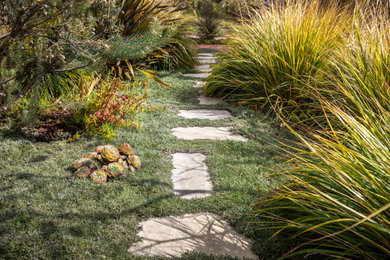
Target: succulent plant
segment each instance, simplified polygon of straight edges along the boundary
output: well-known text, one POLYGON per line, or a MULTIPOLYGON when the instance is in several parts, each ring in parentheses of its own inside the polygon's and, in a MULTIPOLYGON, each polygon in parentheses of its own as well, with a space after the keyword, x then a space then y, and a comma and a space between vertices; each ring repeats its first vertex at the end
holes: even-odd
POLYGON ((133 151, 131 147, 128 143, 123 143, 123 144, 119 146, 119 152, 125 155, 133 155, 133 151))
POLYGON ((108 174, 104 170, 100 169, 101 170, 96 170, 91 173, 90 176, 90 180, 93 182, 101 184, 106 182, 108 174))
POLYGON ((117 162, 120 163, 124 170, 128 170, 128 165, 125 159, 124 159, 120 157, 117 162))
POLYGON ((98 155, 98 153, 96 152, 93 152, 89 153, 83 156, 82 159, 97 159, 98 155))
POLYGON ((81 178, 85 178, 89 176, 91 173, 92 172, 90 168, 85 166, 83 166, 79 168, 73 173, 78 177, 81 178))
POLYGON ((135 155, 131 155, 133 156, 129 156, 127 160, 129 164, 130 165, 135 166, 133 167, 137 169, 141 167, 141 161, 139 157, 135 155))
POLYGON ((107 165, 107 172, 109 177, 115 178, 122 174, 124 171, 124 170, 121 164, 117 162, 115 162, 107 165))
POLYGON ((119 152, 117 148, 111 145, 106 145, 103 149, 101 153, 103 159, 108 162, 112 162, 116 161, 119 157, 120 156, 119 152))
POLYGON ((74 162, 73 161, 73 166, 74 170, 76 170, 81 167, 85 166, 90 168, 92 169, 96 169, 100 166, 98 162, 92 159, 87 158, 84 158, 77 160, 74 162))
POLYGON ((101 145, 103 146, 97 146, 94 150, 94 152, 98 153, 102 153, 102 152, 105 147, 106 146, 101 145))

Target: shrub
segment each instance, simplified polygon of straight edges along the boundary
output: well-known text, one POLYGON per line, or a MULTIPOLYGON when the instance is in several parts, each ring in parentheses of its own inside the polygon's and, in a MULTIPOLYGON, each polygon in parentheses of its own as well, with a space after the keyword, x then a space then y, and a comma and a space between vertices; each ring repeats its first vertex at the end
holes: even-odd
POLYGON ((124 26, 123 32, 123 36, 131 36, 140 33, 149 27, 152 23, 157 22, 161 24, 170 24, 174 22, 180 15, 180 6, 176 1, 172 0, 165 1, 161 0, 123 0, 121 11, 118 18, 119 23, 124 26))
MULTIPOLYGON (((96 23, 100 23, 103 18, 107 24, 112 25, 111 13, 102 15, 101 8, 94 8, 92 1, 73 1, 51 0, 40 1, 20 0, 4 0, 0 6, 0 92, 6 96, 0 104, 0 114, 9 108, 15 101, 29 93, 34 87, 39 84, 45 75, 53 75, 101 63, 99 52, 107 47, 105 39, 96 37, 98 33, 95 29, 96 23)), ((103 5, 113 12, 115 7, 112 1, 105 1, 103 5)))
POLYGON ((253 20, 235 28, 235 34, 230 38, 228 51, 220 54, 220 63, 214 67, 203 91, 204 95, 222 97, 229 101, 252 105, 261 108, 272 108, 280 115, 284 115, 295 122, 300 122, 309 116, 317 113, 316 101, 310 98, 311 90, 306 87, 312 86, 323 76, 323 72, 329 64, 329 59, 333 54, 335 48, 343 44, 342 34, 350 24, 349 14, 334 6, 323 10, 317 2, 306 3, 299 1, 299 3, 289 3, 285 7, 275 6, 269 10, 255 16, 253 20))
POLYGON ((182 71, 191 68, 193 68, 197 60, 196 56, 198 51, 197 44, 194 40, 189 38, 185 35, 186 31, 185 29, 178 29, 174 31, 169 43, 160 48, 155 49, 155 50, 147 55, 143 60, 150 66, 157 69, 178 70, 182 71))
POLYGON ((215 7, 212 1, 210 0, 201 0, 198 5, 196 15, 197 13, 197 20, 196 24, 198 27, 201 37, 205 40, 212 40, 217 33, 220 25, 220 16, 218 11, 216 11, 215 7))
MULTIPOLYGON (((111 51, 125 53, 131 51, 125 58, 132 60, 132 64, 152 67, 160 69, 178 69, 183 70, 193 67, 196 61, 195 57, 197 50, 196 43, 186 36, 187 26, 182 16, 182 5, 175 1, 147 0, 126 0, 123 4, 122 11, 118 19, 119 23, 123 24, 124 28, 123 35, 132 37, 129 43, 131 48, 126 47, 118 49, 114 48, 111 51), (134 55, 134 50, 138 50, 137 54, 144 54, 142 55, 134 55), (163 35, 159 38, 155 35, 163 35), (146 41, 142 43, 143 37, 146 41), (153 40, 154 37, 158 41, 153 40)), ((123 46, 123 40, 118 43, 123 46)))
POLYGON ((106 78, 98 79, 94 92, 90 91, 90 95, 84 96, 84 100, 80 109, 73 116, 72 124, 80 125, 89 135, 99 135, 104 138, 110 139, 115 136, 115 128, 122 127, 139 128, 140 124, 136 120, 136 115, 142 111, 142 104, 147 100, 147 83, 138 81, 126 84, 120 79, 109 74, 104 77, 106 78), (141 90, 138 88, 142 88, 143 94, 137 96, 137 91, 141 90))

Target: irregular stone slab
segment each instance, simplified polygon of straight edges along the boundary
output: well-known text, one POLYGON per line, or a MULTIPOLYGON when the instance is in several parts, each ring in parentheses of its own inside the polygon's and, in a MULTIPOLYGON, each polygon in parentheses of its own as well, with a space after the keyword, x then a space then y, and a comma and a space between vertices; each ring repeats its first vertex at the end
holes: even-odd
POLYGON ((174 187, 174 193, 184 199, 204 198, 211 195, 213 187, 207 170, 207 166, 205 163, 206 156, 202 154, 198 153, 192 154, 181 153, 173 154, 173 162, 172 179, 174 187))
POLYGON ((198 57, 214 57, 214 54, 212 53, 198 53, 198 57))
POLYGON ((254 259, 259 259, 250 249, 250 240, 240 235, 231 228, 226 222, 219 219, 215 214, 207 213, 200 213, 196 214, 188 214, 181 217, 170 216, 162 218, 153 218, 140 223, 140 231, 138 235, 142 239, 133 245, 129 250, 132 254, 137 255, 168 258, 173 257, 179 257, 186 252, 195 252, 216 255, 227 255, 232 257, 254 259))
POLYGON ((198 61, 199 61, 200 64, 212 64, 216 63, 216 59, 213 57, 199 57, 198 61))
POLYGON ((184 128, 176 128, 172 129, 173 135, 180 139, 189 140, 229 140, 246 142, 248 140, 242 136, 236 135, 232 135, 230 132, 231 127, 188 127, 184 128))
POLYGON ((206 82, 204 81, 195 81, 194 87, 197 88, 203 88, 205 86, 206 82))
POLYGON ((222 102, 222 99, 218 98, 208 97, 202 95, 198 97, 198 100, 200 105, 214 105, 218 104, 222 102))
POLYGON ((212 74, 210 73, 191 73, 189 74, 183 74, 183 76, 188 77, 194 78, 205 79, 212 74))
POLYGON ((201 72, 206 72, 210 70, 211 66, 208 64, 202 64, 204 65, 199 65, 194 67, 195 69, 201 72))
POLYGON ((200 109, 196 110, 180 110, 178 115, 185 118, 190 119, 202 119, 217 120, 229 118, 233 118, 232 117, 228 111, 224 110, 211 110, 203 109, 200 109))

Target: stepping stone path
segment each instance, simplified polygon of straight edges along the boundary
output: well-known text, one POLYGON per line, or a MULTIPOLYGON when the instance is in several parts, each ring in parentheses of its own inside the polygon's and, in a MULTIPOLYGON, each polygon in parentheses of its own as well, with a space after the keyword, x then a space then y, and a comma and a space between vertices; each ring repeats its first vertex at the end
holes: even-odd
MULTIPOLYGON (((172 216, 161 218, 154 218, 140 223, 139 241, 130 247, 129 252, 135 255, 152 256, 168 258, 181 256, 187 252, 196 252, 217 255, 251 259, 259 259, 250 249, 250 240, 238 234, 225 222, 219 219, 216 215, 209 213, 199 213, 180 216, 172 216)), ((174 153, 172 157, 173 168, 172 172, 173 192, 181 198, 186 200, 195 199, 203 199, 213 195, 213 185, 210 179, 205 155, 198 153, 174 153)), ((215 140, 222 141, 226 140, 246 142, 246 138, 230 133, 231 127, 185 127, 172 129, 172 134, 178 138, 186 140, 215 140)), ((195 110, 180 110, 178 115, 187 119, 216 120, 228 119, 232 117, 227 110, 219 110, 197 109, 195 110)), ((209 76, 210 64, 217 62, 213 53, 200 53, 198 58, 201 65, 194 67, 201 73, 184 74, 184 76, 193 78, 204 79, 209 76)), ((222 99, 206 97, 201 95, 198 99, 200 105, 213 105, 221 103, 222 99)), ((205 81, 195 81, 194 88, 201 88, 205 86, 205 81)))
POLYGON ((191 73, 187 74, 183 74, 183 76, 192 78, 205 79, 212 74, 210 73, 191 73))
POLYGON ((231 118, 232 117, 228 111, 224 110, 214 110, 201 109, 197 110, 180 110, 178 115, 188 119, 201 119, 218 120, 222 119, 231 118))
POLYGON ((198 153, 195 154, 177 153, 173 155, 173 164, 174 168, 172 172, 172 177, 174 188, 174 193, 178 195, 184 199, 203 198, 211 195, 212 191, 212 186, 207 169, 207 165, 205 163, 206 156, 198 153))
POLYGON ((248 140, 242 136, 236 135, 232 135, 230 131, 231 127, 185 127, 183 128, 176 128, 172 129, 173 135, 181 139, 188 140, 217 140, 221 141, 225 140, 240 141, 245 142, 248 140))
POLYGON ((211 68, 212 67, 208 64, 203 64, 205 65, 201 65, 195 66, 195 69, 201 72, 208 72, 211 68))
POLYGON ((196 88, 200 88, 201 89, 205 86, 205 82, 203 81, 195 81, 194 86, 196 88))
POLYGON ((211 57, 207 56, 199 56, 198 60, 200 64, 212 64, 216 63, 216 59, 214 57, 210 56, 211 57))
POLYGON ((219 98, 209 97, 205 97, 207 96, 200 95, 198 98, 199 104, 202 105, 216 105, 221 103, 222 101, 223 100, 219 98))
POLYGON ((197 214, 189 214, 179 217, 170 216, 163 218, 156 218, 145 221, 140 224, 141 230, 138 235, 143 240, 135 244, 129 251, 136 255, 167 257, 180 257, 184 252, 193 251, 207 254, 222 255, 228 255, 241 258, 245 257, 249 259, 259 259, 250 251, 250 241, 236 233, 226 222, 219 220, 216 215, 209 213, 201 213, 197 214))

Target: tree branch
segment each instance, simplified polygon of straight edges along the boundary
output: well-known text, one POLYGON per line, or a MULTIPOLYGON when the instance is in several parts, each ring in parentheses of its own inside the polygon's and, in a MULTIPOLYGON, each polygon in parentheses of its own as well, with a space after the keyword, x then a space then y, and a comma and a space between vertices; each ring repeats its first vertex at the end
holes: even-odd
POLYGON ((0 82, 0 85, 4 84, 15 79, 16 79, 16 75, 15 77, 8 79, 4 81, 0 82))
POLYGON ((2 40, 2 39, 7 37, 11 35, 11 33, 5 33, 7 34, 0 35, 0 40, 2 40))
POLYGON ((87 67, 88 66, 90 65, 88 64, 84 64, 86 65, 83 65, 76 67, 65 69, 61 69, 55 70, 53 71, 58 73, 61 72, 66 72, 75 70, 87 67))

